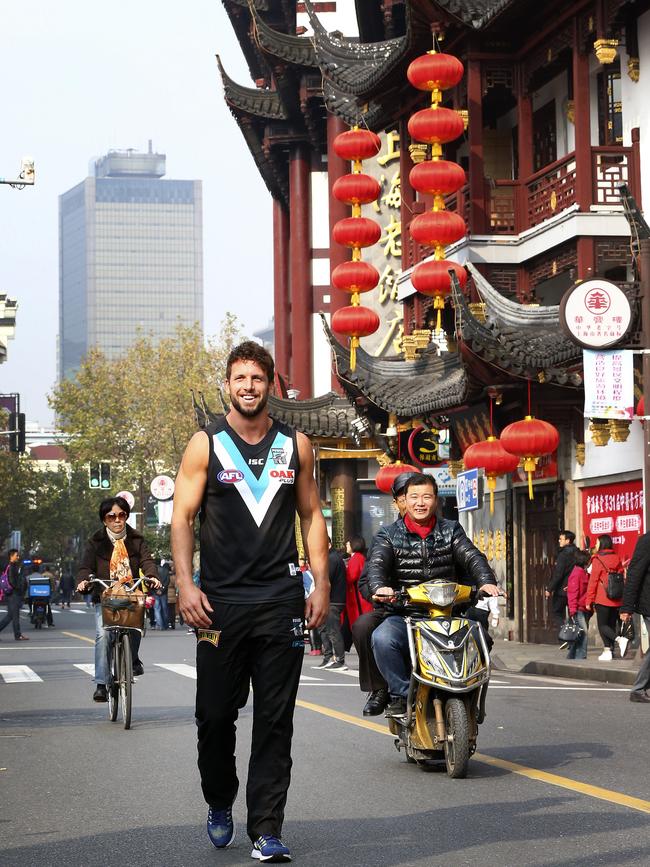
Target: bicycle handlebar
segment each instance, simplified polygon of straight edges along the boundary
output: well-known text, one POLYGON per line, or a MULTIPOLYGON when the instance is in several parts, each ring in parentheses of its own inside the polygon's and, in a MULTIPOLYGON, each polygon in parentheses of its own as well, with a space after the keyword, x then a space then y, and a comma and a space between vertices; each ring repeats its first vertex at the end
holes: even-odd
MULTIPOLYGON (((91 574, 86 581, 87 585, 98 584, 107 589, 112 587, 119 583, 117 580, 106 582, 96 576, 91 574)), ((124 583, 122 584, 127 592, 134 592, 140 584, 148 585, 149 579, 145 576, 141 577, 131 585, 124 583)))

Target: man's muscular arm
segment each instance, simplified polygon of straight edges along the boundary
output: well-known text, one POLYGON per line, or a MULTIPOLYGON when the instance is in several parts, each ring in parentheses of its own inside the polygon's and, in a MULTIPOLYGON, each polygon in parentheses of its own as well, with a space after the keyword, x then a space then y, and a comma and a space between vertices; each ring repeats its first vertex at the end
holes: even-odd
POLYGON ((302 536, 316 587, 305 602, 305 618, 307 628, 312 629, 322 625, 328 614, 330 594, 328 559, 328 542, 326 526, 321 510, 319 493, 313 476, 314 464, 312 447, 307 437, 299 432, 297 438, 300 466, 296 486, 296 503, 299 516, 302 536))
POLYGON ((207 474, 209 458, 209 442, 205 432, 197 432, 190 441, 185 451, 179 472, 176 479, 173 514, 171 524, 171 535, 172 555, 175 562, 180 611, 185 622, 194 627, 206 627, 212 625, 208 613, 213 610, 205 594, 192 582, 192 562, 194 547, 194 521, 200 507, 207 482, 207 474))

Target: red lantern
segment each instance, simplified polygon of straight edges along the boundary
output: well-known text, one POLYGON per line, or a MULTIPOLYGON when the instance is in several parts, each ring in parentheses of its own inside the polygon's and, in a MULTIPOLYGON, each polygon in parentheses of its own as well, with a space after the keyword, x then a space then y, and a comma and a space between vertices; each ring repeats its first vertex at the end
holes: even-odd
POLYGON ((408 67, 407 74, 409 81, 414 87, 420 90, 432 91, 437 89, 442 90, 456 86, 462 79, 464 72, 463 64, 455 57, 447 54, 430 52, 415 59, 408 67))
POLYGON ((466 182, 466 173, 457 163, 445 160, 426 160, 412 167, 409 176, 410 184, 417 192, 445 196, 457 192, 466 182))
POLYGON ((381 151, 381 142, 379 136, 367 129, 363 129, 353 128, 337 135, 334 139, 333 146, 335 153, 342 159, 353 161, 358 161, 376 156, 381 151))
POLYGON ((340 334, 350 336, 350 370, 354 372, 356 365, 356 350, 360 344, 359 338, 372 334, 379 328, 380 320, 376 312, 363 306, 353 305, 340 308, 333 313, 331 324, 332 330, 340 334))
POLYGON ((642 418, 645 414, 644 399, 643 395, 638 402, 635 415, 642 418))
POLYGON ((460 285, 463 289, 467 282, 467 273, 464 267, 455 262, 447 260, 431 260, 420 263, 416 266, 412 274, 411 280, 414 287, 417 291, 425 295, 432 296, 441 295, 445 296, 451 292, 451 284, 449 270, 453 269, 458 279, 460 285))
POLYGON ((336 266, 332 272, 331 279, 333 284, 337 289, 353 293, 358 292, 366 292, 371 290, 379 283, 380 275, 376 268, 367 262, 363 261, 346 261, 336 266))
POLYGON ((371 246, 378 242, 381 236, 381 228, 377 222, 368 218, 362 217, 349 217, 338 221, 333 228, 332 234, 333 240, 337 243, 347 247, 356 248, 371 246))
POLYGON ((540 456, 552 453, 557 447, 559 443, 559 431, 551 424, 528 415, 524 419, 506 426, 501 435, 501 443, 507 451, 523 459, 523 467, 528 476, 529 498, 533 500, 532 473, 540 456))
POLYGON ((374 178, 368 175, 360 173, 351 173, 338 178, 332 186, 332 194, 339 201, 351 204, 367 204, 377 199, 380 193, 381 189, 379 182, 374 178))
POLYGON ((464 132, 464 124, 462 118, 456 111, 442 107, 423 109, 415 113, 408 121, 408 130, 411 137, 418 141, 430 144, 440 144, 455 140, 464 132))
POLYGON ((505 450, 500 440, 493 436, 489 436, 487 440, 470 445, 465 452, 463 458, 465 469, 480 468, 484 469, 490 493, 490 514, 494 513, 494 491, 496 487, 496 478, 501 475, 513 472, 519 464, 519 458, 505 450))
POLYGON ((436 248, 445 247, 463 238, 466 233, 466 226, 464 221, 458 214, 442 210, 420 214, 412 220, 409 229, 411 236, 417 243, 436 248))
POLYGON ((398 475, 406 472, 421 473, 421 471, 414 466, 397 461, 396 463, 381 467, 378 472, 375 478, 375 484, 378 489, 385 493, 392 493, 392 485, 398 475))

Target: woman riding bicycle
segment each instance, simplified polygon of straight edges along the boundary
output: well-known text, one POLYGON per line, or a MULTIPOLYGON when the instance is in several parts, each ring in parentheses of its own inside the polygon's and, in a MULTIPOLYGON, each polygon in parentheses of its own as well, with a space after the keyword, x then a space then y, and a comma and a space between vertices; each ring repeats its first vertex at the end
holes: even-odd
MULTIPOLYGON (((142 535, 126 524, 130 511, 128 503, 121 496, 103 500, 99 508, 99 517, 103 525, 88 541, 78 573, 77 591, 81 593, 87 592, 89 575, 95 576, 105 582, 112 581, 129 584, 136 580, 141 570, 153 588, 161 587, 156 564, 142 535)), ((100 585, 91 585, 95 614, 95 681, 96 687, 92 699, 97 702, 107 702, 106 679, 107 648, 105 631, 103 627, 100 599, 102 590, 100 585)), ((137 630, 131 630, 130 635, 133 660, 133 673, 136 677, 144 673, 138 654, 141 636, 137 630)))

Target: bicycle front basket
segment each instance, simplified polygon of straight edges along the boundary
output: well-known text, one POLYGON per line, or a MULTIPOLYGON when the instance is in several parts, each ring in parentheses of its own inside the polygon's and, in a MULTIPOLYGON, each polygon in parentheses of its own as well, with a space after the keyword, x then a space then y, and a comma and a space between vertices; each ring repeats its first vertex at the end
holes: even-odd
POLYGON ((133 593, 128 595, 113 596, 103 595, 101 600, 102 608, 102 621, 104 626, 142 629, 144 624, 145 604, 145 596, 133 593))

